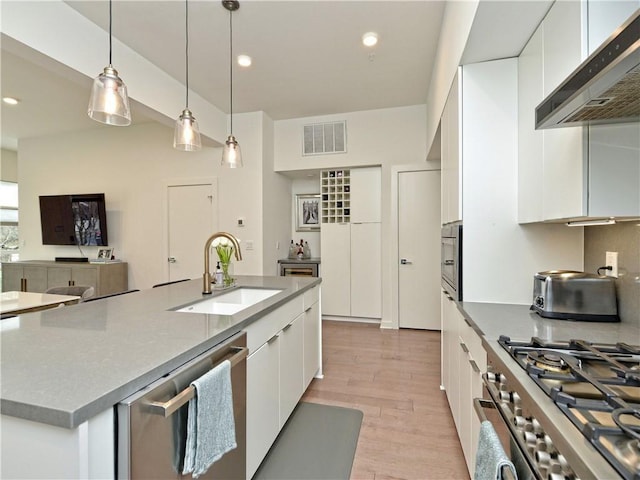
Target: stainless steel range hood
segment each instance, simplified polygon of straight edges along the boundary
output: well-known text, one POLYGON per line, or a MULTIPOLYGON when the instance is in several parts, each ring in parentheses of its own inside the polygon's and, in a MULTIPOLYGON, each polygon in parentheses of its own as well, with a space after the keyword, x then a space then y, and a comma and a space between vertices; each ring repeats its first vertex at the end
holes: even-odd
POLYGON ((555 90, 536 108, 536 129, 540 129, 591 124, 606 124, 636 121, 640 120, 640 8, 621 26, 555 90))

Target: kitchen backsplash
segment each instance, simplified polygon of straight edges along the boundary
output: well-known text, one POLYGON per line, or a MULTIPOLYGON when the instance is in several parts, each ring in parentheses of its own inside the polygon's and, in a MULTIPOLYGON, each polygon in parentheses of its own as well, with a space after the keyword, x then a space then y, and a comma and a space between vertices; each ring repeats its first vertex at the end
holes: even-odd
POLYGON ((619 276, 616 282, 619 314, 622 322, 640 324, 640 224, 637 220, 630 222, 624 222, 609 226, 592 226, 584 228, 584 267, 587 272, 596 273, 598 268, 605 265, 605 255, 607 251, 618 252, 618 264, 619 276))

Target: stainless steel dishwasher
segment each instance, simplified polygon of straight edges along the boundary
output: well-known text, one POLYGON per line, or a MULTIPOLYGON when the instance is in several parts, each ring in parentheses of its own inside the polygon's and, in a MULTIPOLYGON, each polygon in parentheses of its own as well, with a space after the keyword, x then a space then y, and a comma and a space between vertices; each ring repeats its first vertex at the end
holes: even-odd
POLYGON ((231 377, 237 448, 227 453, 199 478, 244 479, 246 468, 246 359, 247 353, 245 332, 241 332, 202 354, 126 399, 117 405, 117 479, 170 479, 191 478, 191 475, 181 475, 186 441, 186 427, 188 400, 193 397, 193 388, 189 384, 226 359, 231 362, 231 377))

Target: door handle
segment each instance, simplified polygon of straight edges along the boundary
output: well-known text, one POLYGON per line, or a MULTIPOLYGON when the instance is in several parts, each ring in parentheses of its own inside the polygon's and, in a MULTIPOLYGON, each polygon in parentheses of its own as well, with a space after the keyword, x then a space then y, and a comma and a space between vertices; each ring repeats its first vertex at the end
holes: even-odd
POLYGON ((404 265, 412 264, 412 262, 404 258, 402 258, 401 260, 400 258, 400 262, 403 266, 404 265))
POLYGON ((454 265, 454 260, 445 260, 443 265, 450 266, 454 265))
POLYGON ((176 263, 176 261, 177 261, 175 257, 172 256, 168 258, 168 262, 171 263, 176 263))

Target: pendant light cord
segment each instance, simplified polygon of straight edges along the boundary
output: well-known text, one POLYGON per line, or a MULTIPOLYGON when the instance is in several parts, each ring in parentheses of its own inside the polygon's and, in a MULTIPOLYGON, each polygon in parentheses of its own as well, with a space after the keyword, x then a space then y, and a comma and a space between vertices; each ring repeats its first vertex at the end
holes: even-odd
POLYGON ((185 46, 185 56, 186 62, 185 68, 186 72, 185 77, 186 75, 186 107, 188 110, 189 86, 189 56, 188 58, 189 50, 189 44, 188 21, 188 0, 185 0, 185 35, 186 39, 185 46))
POLYGON ((229 29, 230 35, 230 134, 233 135, 233 57, 232 34, 232 17, 234 11, 230 10, 230 15, 229 19, 230 25, 229 29))
POLYGON ((109 67, 112 67, 112 0, 109 0, 109 67))

